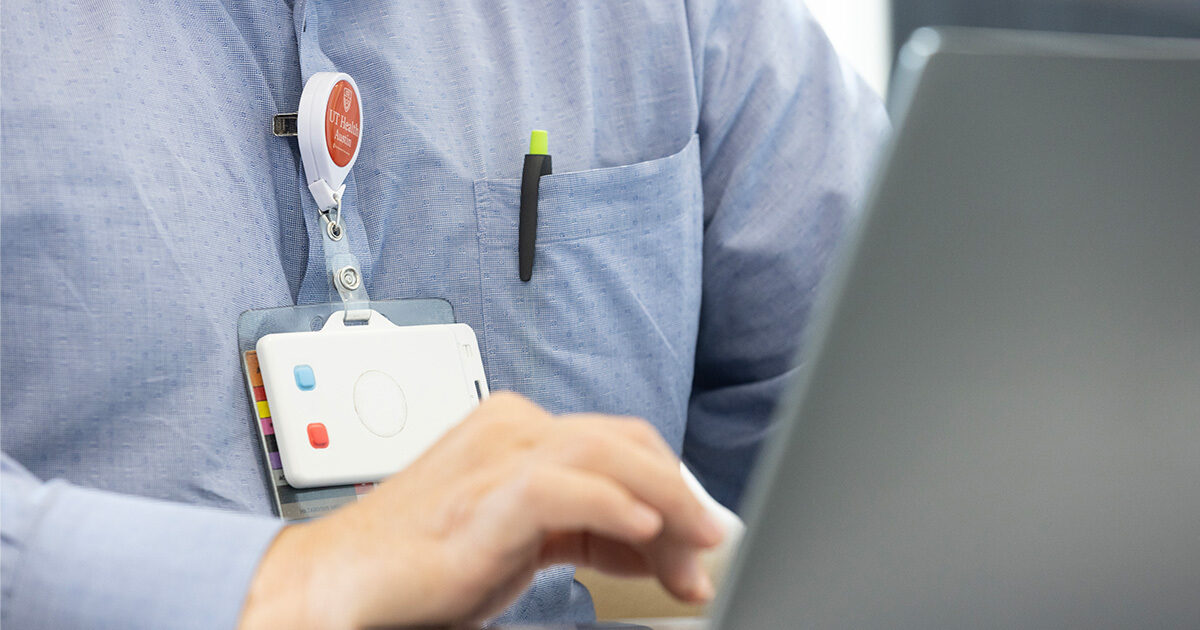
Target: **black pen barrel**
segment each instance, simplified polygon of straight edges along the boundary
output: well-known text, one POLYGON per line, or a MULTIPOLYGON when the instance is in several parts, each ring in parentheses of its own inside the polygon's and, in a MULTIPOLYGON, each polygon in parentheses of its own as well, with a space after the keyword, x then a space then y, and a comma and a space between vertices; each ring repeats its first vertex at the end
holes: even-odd
POLYGON ((551 156, 543 154, 525 154, 521 183, 518 235, 519 275, 521 280, 526 282, 531 279, 536 245, 539 185, 541 176, 551 174, 552 170, 551 156))

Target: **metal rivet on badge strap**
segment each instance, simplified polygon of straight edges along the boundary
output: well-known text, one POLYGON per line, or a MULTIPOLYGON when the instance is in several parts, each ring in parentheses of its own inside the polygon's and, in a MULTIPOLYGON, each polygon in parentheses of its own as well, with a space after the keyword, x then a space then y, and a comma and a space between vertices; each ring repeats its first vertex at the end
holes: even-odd
POLYGON ((343 230, 339 223, 326 218, 325 223, 327 234, 332 241, 340 241, 343 235, 343 230))
POLYGON ((334 194, 334 200, 335 204, 333 208, 320 212, 321 216, 325 223, 326 231, 330 239, 334 241, 339 241, 345 232, 341 224, 341 198, 339 194, 334 194), (330 217, 331 213, 334 215, 332 219, 330 217))
POLYGON ((334 275, 334 279, 340 288, 351 292, 358 289, 361 281, 359 272, 354 266, 347 266, 338 269, 334 275))

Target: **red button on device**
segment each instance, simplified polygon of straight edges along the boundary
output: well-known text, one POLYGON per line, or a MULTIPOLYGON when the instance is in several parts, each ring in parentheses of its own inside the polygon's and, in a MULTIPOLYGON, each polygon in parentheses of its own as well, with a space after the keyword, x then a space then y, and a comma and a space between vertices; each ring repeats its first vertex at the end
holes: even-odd
POLYGON ((310 423, 307 427, 307 431, 310 443, 314 448, 321 449, 326 448, 329 444, 329 440, 326 428, 322 423, 310 423))

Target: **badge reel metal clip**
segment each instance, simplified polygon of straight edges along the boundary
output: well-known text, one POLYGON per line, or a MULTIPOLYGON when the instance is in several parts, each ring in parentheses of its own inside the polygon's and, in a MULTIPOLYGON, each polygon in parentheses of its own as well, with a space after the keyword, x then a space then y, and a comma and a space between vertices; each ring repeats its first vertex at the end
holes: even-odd
POLYGON ((355 499, 364 489, 408 465, 489 395, 476 337, 470 326, 454 323, 452 307, 443 299, 370 301, 342 219, 344 182, 357 157, 363 125, 358 87, 345 73, 323 72, 314 74, 305 85, 298 112, 274 117, 275 136, 297 135, 308 186, 320 215, 328 278, 339 299, 331 303, 248 311, 239 319, 239 344, 279 513, 286 520, 305 520, 355 499))

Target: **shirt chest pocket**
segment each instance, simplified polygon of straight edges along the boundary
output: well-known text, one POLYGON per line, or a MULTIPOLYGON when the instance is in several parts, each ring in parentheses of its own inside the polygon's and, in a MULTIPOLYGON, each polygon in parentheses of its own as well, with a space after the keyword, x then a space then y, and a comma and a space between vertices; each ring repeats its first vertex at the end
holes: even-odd
POLYGON ((517 241, 520 181, 516 180, 481 180, 474 182, 479 223, 484 337, 490 379, 496 389, 509 388, 530 396, 553 411, 598 411, 633 414, 655 420, 668 438, 681 435, 691 381, 700 299, 703 210, 698 141, 694 135, 682 150, 667 157, 631 165, 551 175, 541 178, 536 254, 531 282, 518 279, 517 241))

